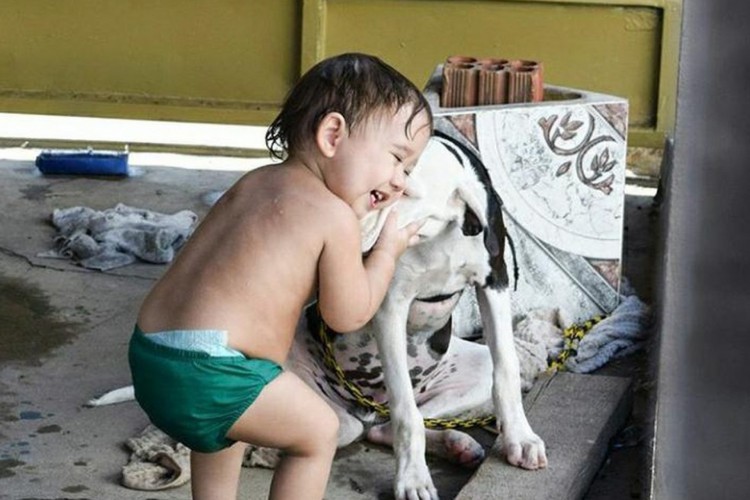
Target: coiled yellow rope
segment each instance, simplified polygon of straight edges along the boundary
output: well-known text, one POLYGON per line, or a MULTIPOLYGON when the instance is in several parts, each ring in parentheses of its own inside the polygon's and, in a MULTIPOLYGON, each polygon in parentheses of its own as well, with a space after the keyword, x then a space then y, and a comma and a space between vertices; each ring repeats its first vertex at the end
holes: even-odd
POLYGON ((563 349, 558 355, 555 360, 549 361, 548 373, 564 370, 566 360, 577 353, 578 346, 581 340, 593 327, 605 318, 602 316, 596 316, 582 323, 573 325, 563 330, 563 349))

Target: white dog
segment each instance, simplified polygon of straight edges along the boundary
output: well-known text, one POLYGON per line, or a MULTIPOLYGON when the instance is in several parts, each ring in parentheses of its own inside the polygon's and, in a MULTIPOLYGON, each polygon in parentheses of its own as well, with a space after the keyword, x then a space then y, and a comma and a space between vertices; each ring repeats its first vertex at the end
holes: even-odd
MULTIPOLYGON (((424 422, 453 425, 455 419, 494 415, 507 462, 530 470, 547 466, 544 442, 531 430, 523 409, 518 358, 514 346, 508 278, 504 261, 505 233, 500 203, 482 163, 469 149, 445 135, 432 138, 407 184, 408 194, 398 202, 400 223, 427 218, 420 231, 421 241, 402 255, 388 293, 377 315, 361 331, 340 335, 326 330, 312 306, 301 319, 287 366, 323 396, 335 410, 340 420, 339 447, 363 437, 373 442, 393 446, 397 464, 394 492, 397 499, 438 499, 426 462, 426 451, 468 466, 475 466, 485 457, 483 447, 467 433, 452 429, 426 429, 424 422), (485 342, 484 346, 451 334, 455 331, 472 327, 451 319, 461 295, 473 288, 476 294, 485 342)), ((132 388, 123 388, 90 402, 94 406, 132 398, 132 388)), ((366 247, 375 242, 372 230, 364 239, 366 247)))
POLYGON ((505 230, 498 196, 492 188, 485 168, 471 151, 446 135, 432 138, 407 184, 408 194, 398 202, 400 223, 428 218, 420 232, 421 242, 403 253, 386 297, 374 319, 357 333, 320 335, 321 322, 313 307, 301 321, 288 366, 327 399, 340 418, 339 446, 344 446, 362 436, 375 443, 392 445, 397 461, 395 498, 433 499, 438 497, 425 461, 426 450, 468 466, 474 466, 484 457, 483 447, 467 434, 453 429, 441 430, 425 429, 423 418, 474 417, 489 413, 494 415, 508 462, 530 470, 547 466, 544 442, 531 430, 523 409, 518 358, 514 346, 510 300, 504 257, 505 230), (451 316, 463 292, 473 287, 476 293, 486 345, 481 345, 452 335, 451 329, 468 327, 451 321, 451 316), (378 423, 386 415, 385 402, 389 408, 390 421, 378 423))

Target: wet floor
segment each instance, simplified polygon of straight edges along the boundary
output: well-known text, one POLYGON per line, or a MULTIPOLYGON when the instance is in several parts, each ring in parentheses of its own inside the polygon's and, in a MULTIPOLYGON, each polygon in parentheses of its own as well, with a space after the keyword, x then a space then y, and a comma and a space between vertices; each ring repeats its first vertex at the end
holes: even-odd
POLYGON ((17 279, 6 278, 0 275, 0 332, 0 363, 10 361, 21 361, 38 364, 41 358, 52 350, 71 341, 76 330, 75 324, 62 322, 56 319, 56 311, 50 304, 48 297, 39 289, 17 279))

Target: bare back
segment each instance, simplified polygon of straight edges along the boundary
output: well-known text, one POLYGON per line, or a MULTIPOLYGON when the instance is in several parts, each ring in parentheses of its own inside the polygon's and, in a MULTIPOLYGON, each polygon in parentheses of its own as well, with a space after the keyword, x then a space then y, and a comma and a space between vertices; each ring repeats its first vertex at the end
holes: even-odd
POLYGON ((248 356, 266 358, 282 363, 286 358, 301 310, 315 289, 319 258, 325 246, 326 231, 348 208, 325 188, 324 184, 299 165, 285 164, 261 167, 243 176, 214 206, 169 269, 145 299, 137 322, 145 333, 178 329, 215 329, 229 331, 229 345, 248 356))

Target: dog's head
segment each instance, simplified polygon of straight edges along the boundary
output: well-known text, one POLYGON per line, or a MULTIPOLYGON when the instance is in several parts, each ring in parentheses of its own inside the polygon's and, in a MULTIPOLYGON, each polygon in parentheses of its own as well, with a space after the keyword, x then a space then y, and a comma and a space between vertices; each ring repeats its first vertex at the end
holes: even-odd
POLYGON ((474 176, 464 169, 462 165, 440 139, 434 138, 429 142, 418 163, 408 179, 405 194, 399 205, 400 219, 405 223, 412 220, 424 219, 425 223, 419 231, 419 235, 426 238, 434 237, 450 223, 456 221, 461 221, 471 235, 477 235, 487 223, 486 216, 486 200, 482 195, 482 190, 474 176))
POLYGON ((418 163, 408 180, 405 196, 398 202, 399 222, 403 224, 422 219, 426 221, 419 232, 421 238, 430 239, 443 232, 451 223, 459 223, 464 237, 476 237, 482 234, 484 246, 490 263, 491 271, 485 285, 502 288, 508 285, 508 277, 504 259, 504 247, 506 235, 499 196, 492 187, 487 169, 471 150, 456 140, 439 132, 429 142, 418 163))

